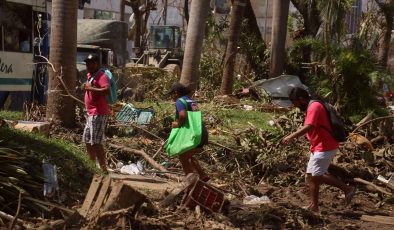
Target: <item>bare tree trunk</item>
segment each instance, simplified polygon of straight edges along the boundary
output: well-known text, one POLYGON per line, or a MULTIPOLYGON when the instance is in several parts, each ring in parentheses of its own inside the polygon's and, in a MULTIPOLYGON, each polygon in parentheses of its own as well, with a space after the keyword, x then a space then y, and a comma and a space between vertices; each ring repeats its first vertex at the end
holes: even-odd
POLYGON ((235 65, 236 53, 238 52, 237 45, 240 35, 243 16, 244 11, 246 4, 246 0, 235 0, 231 12, 230 19, 230 23, 227 47, 223 73, 221 85, 221 95, 227 95, 232 94, 233 85, 234 65, 235 65))
MULTIPOLYGON (((260 43, 265 43, 264 39, 263 41, 263 36, 260 31, 259 27, 257 23, 256 17, 252 7, 251 1, 247 0, 246 2, 246 6, 244 12, 244 18, 246 18, 247 19, 248 33, 252 33, 258 39, 260 43)), ((250 66, 256 74, 257 75, 261 75, 264 71, 261 65, 255 61, 255 57, 253 57, 253 55, 246 53, 246 59, 250 66)), ((265 57, 265 56, 264 52, 259 52, 258 56, 260 61, 260 63, 264 61, 265 57)))
POLYGON ((189 21, 189 0, 184 0, 184 14, 186 22, 186 25, 188 25, 189 21))
POLYGON ((387 68, 388 57, 390 48, 391 36, 393 28, 393 18, 392 16, 390 17, 386 17, 386 25, 383 30, 383 35, 379 42, 379 51, 378 58, 380 66, 385 69, 387 68))
POLYGON ((120 3, 120 21, 124 21, 125 19, 125 1, 127 0, 121 0, 120 3))
POLYGON ((287 24, 289 8, 290 0, 274 0, 273 3, 273 10, 272 27, 271 50, 271 60, 270 77, 276 77, 283 73, 285 61, 285 46, 287 31, 287 24))
POLYGON ((190 19, 187 30, 186 41, 184 56, 182 72, 180 82, 186 86, 190 87, 191 90, 195 90, 199 83, 199 76, 198 72, 201 55, 202 46, 204 37, 205 25, 209 10, 209 6, 210 0, 199 0, 197 1, 192 1, 190 15, 190 19))
POLYGON ((75 95, 76 75, 76 52, 77 30, 77 14, 78 0, 52 0, 52 7, 51 38, 50 36, 51 50, 49 60, 53 65, 57 72, 55 73, 50 67, 49 76, 47 109, 46 113, 47 119, 51 119, 67 127, 71 127, 75 125, 75 101, 70 97, 64 96, 67 94, 65 89, 62 86, 58 77, 61 76, 69 91, 75 95))
POLYGON ((137 2, 132 2, 131 7, 133 11, 135 20, 135 30, 134 47, 136 48, 140 48, 137 54, 135 55, 139 56, 142 54, 141 43, 141 35, 142 31, 141 27, 142 17, 141 11, 139 9, 139 1, 135 1, 137 2))
POLYGON ((393 22, 394 18, 394 1, 392 0, 385 3, 381 3, 381 1, 375 0, 376 2, 379 6, 381 11, 384 16, 385 21, 383 24, 383 35, 380 39, 379 41, 378 56, 378 60, 381 67, 385 69, 387 68, 388 57, 390 48, 391 36, 392 31, 394 28, 393 22))

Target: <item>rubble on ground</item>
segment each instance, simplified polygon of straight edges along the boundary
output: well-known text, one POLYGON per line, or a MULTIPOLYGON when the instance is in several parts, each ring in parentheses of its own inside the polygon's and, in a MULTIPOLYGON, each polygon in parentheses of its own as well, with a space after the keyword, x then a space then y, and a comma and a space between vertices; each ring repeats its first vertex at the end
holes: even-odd
MULTIPOLYGON (((94 180, 100 180, 93 196, 89 190, 84 202, 77 207, 67 207, 53 200, 46 201, 45 205, 61 212, 61 216, 35 218, 19 216, 13 225, 21 227, 39 227, 43 229, 63 228, 64 226, 93 228, 99 226, 108 229, 203 229, 234 229, 291 228, 291 229, 335 227, 353 229, 363 226, 362 220, 373 221, 367 226, 381 227, 381 217, 362 217, 363 215, 382 216, 394 216, 393 211, 394 196, 391 177, 394 171, 393 116, 372 119, 372 115, 353 127, 348 127, 352 132, 348 141, 342 144, 334 162, 337 167, 330 168, 330 173, 358 186, 358 191, 350 207, 345 207, 340 192, 330 187, 323 186, 321 195, 322 205, 321 215, 302 209, 308 200, 304 177, 307 160, 308 145, 305 139, 300 138, 287 147, 279 144, 284 135, 298 128, 302 123, 303 115, 298 112, 278 109, 269 124, 272 129, 266 130, 256 127, 251 123, 242 130, 210 130, 212 136, 225 134, 228 142, 222 143, 210 142, 203 153, 197 156, 212 179, 205 185, 196 178, 190 181, 184 180, 181 168, 177 159, 167 159, 164 148, 166 128, 161 117, 155 118, 149 123, 138 125, 125 122, 134 131, 123 135, 113 135, 107 147, 110 153, 107 164, 116 171, 105 177, 93 177, 91 189, 95 187, 94 180), (220 204, 220 208, 212 208, 214 203, 191 203, 190 198, 199 182, 205 193, 223 194, 223 202, 216 200, 220 204), (257 197, 267 197, 271 201, 256 204, 243 202, 244 198, 252 196, 257 197), (139 170, 124 170, 128 175, 122 174, 122 166, 134 165, 139 170)), ((6 213, 0 213, 0 218, 7 224, 11 223, 15 217, 6 213)), ((252 109, 261 111, 270 106, 252 105, 252 109)), ((240 109, 244 108, 239 103, 235 103, 240 109)), ((212 122, 220 122, 219 118, 212 122)))

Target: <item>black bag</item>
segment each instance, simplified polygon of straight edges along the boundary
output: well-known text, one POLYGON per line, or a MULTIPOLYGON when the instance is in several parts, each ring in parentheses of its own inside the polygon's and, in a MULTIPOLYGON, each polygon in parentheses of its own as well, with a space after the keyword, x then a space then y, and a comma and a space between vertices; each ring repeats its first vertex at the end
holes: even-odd
POLYGON ((329 131, 335 139, 339 142, 343 142, 347 140, 349 134, 347 130, 345 129, 343 120, 339 114, 333 106, 320 100, 311 100, 309 104, 313 102, 317 102, 321 103, 324 107, 327 113, 329 120, 331 126, 332 132, 326 127, 322 126, 325 130, 329 131))

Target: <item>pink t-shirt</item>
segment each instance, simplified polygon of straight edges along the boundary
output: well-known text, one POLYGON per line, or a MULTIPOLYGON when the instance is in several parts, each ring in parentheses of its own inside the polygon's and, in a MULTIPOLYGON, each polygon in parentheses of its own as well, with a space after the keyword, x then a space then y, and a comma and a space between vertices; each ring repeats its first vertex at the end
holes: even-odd
POLYGON ((308 107, 304 125, 311 125, 314 127, 309 130, 306 136, 310 143, 310 150, 312 153, 315 152, 330 151, 338 148, 339 146, 338 142, 334 138, 331 133, 331 126, 327 114, 326 110, 323 105, 319 102, 312 102, 308 107))
MULTIPOLYGON (((85 95, 84 99, 85 105, 88 115, 108 115, 110 114, 110 110, 107 101, 106 103, 105 95, 101 94, 97 92, 87 91, 85 91, 85 95)), ((105 73, 104 71, 100 70, 99 70, 93 80, 92 85, 93 86, 97 88, 102 88, 110 85, 109 78, 105 73)), ((91 76, 90 72, 87 75, 88 82, 90 82, 91 76)))

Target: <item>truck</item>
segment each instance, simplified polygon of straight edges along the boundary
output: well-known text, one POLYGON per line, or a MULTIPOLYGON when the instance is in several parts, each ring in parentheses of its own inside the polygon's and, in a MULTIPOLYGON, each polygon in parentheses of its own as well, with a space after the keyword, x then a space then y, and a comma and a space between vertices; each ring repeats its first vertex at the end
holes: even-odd
POLYGON ((133 63, 127 64, 127 67, 144 66, 150 66, 158 68, 163 69, 169 73, 175 75, 180 76, 181 68, 182 68, 183 54, 184 54, 182 46, 182 35, 181 30, 179 26, 171 25, 152 25, 150 28, 149 33, 147 37, 147 41, 143 42, 148 45, 146 45, 141 56, 136 58, 132 58, 133 63))
MULTIPOLYGON (((77 56, 76 60, 77 78, 77 85, 80 85, 84 82, 86 82, 86 66, 84 60, 89 54, 97 54, 100 58, 100 64, 110 69, 114 76, 117 80, 118 86, 122 86, 122 79, 123 71, 128 55, 126 50, 127 28, 127 23, 121 21, 111 20, 83 19, 78 19, 77 40, 77 56)), ((77 92, 78 98, 82 99, 84 92, 80 88, 77 92)))

